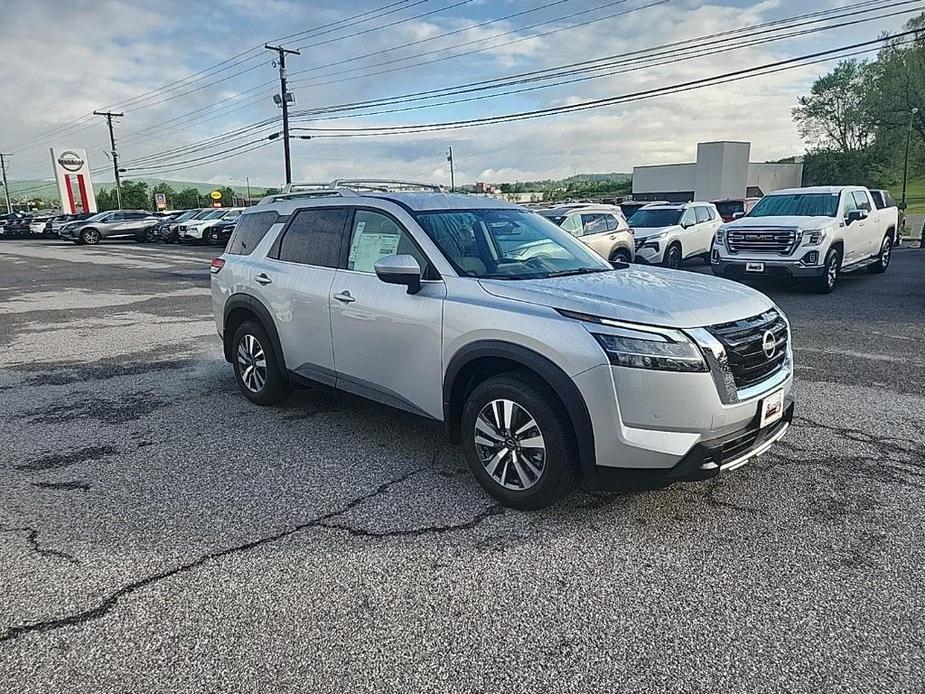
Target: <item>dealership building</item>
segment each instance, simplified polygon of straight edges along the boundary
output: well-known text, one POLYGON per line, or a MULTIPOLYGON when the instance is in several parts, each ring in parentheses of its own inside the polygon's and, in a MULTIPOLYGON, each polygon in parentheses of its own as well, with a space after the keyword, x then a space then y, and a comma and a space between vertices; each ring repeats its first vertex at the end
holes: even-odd
POLYGON ((803 163, 750 163, 750 142, 720 141, 697 144, 696 162, 687 163, 633 167, 633 199, 645 201, 663 200, 672 202, 699 201, 712 201, 732 198, 759 197, 772 191, 801 186, 803 163))

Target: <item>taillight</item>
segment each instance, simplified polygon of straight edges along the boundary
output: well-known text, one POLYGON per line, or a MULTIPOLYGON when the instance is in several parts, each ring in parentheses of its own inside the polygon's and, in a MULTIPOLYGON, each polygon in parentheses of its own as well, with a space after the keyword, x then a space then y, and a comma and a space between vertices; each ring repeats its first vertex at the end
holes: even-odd
POLYGON ((217 274, 224 267, 225 261, 222 257, 212 258, 210 272, 213 274, 217 274))

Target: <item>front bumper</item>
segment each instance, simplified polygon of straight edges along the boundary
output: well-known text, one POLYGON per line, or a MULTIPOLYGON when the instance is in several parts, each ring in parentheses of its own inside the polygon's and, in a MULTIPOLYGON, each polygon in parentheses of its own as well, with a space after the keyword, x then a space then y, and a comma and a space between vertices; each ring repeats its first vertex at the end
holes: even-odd
POLYGON ((181 227, 178 231, 178 239, 182 241, 199 241, 203 239, 204 230, 200 227, 191 227, 183 228, 181 227))
POLYGON ((584 486, 588 489, 601 491, 621 489, 640 484, 661 485, 684 481, 702 481, 736 469, 768 451, 772 445, 784 437, 790 426, 794 415, 795 403, 788 396, 782 418, 770 426, 759 429, 759 414, 744 428, 719 437, 698 443, 673 467, 665 469, 616 468, 597 466, 592 474, 585 470, 584 486))
POLYGON ((642 264, 657 265, 662 263, 666 243, 663 239, 655 240, 637 239, 635 254, 635 262, 642 264))
POLYGON ((719 276, 738 279, 746 278, 761 279, 798 279, 819 277, 825 272, 824 264, 809 265, 797 259, 787 259, 783 260, 759 258, 737 258, 733 259, 726 256, 720 256, 715 249, 711 256, 711 265, 713 273, 719 276), (757 271, 748 267, 760 263, 764 269, 757 271))

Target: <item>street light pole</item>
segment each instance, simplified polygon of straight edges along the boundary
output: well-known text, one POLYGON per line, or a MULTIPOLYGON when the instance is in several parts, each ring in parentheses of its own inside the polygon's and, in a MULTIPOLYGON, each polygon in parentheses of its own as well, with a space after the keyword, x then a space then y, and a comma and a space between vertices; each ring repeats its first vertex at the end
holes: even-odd
POLYGON ((251 206, 251 193, 249 183, 249 177, 245 177, 247 194, 247 207, 251 206))
POLYGON ((288 101, 286 66, 285 62, 287 54, 300 55, 300 51, 292 49, 286 49, 281 46, 272 46, 269 44, 265 44, 265 49, 276 51, 279 57, 280 94, 283 120, 283 133, 285 168, 285 177, 287 185, 292 182, 289 134, 288 101))
POLYGON ((455 192, 455 180, 454 163, 452 146, 448 147, 448 152, 447 159, 449 163, 451 178, 451 192, 455 192))

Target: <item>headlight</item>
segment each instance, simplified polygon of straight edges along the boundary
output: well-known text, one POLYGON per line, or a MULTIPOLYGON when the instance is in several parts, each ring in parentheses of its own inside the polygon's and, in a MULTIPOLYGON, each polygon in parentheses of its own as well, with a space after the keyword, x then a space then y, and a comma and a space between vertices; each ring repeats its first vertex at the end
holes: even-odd
POLYGON ((612 333, 592 333, 604 350, 612 364, 625 367, 672 371, 693 372, 707 371, 707 367, 699 348, 679 331, 670 331, 671 335, 641 331, 620 329, 612 333))
POLYGON ((715 236, 715 240, 717 244, 722 245, 725 243, 726 227, 722 226, 718 228, 715 236))
POLYGON ((826 231, 822 229, 803 230, 803 236, 805 240, 805 245, 812 246, 819 245, 826 237, 826 231))

